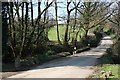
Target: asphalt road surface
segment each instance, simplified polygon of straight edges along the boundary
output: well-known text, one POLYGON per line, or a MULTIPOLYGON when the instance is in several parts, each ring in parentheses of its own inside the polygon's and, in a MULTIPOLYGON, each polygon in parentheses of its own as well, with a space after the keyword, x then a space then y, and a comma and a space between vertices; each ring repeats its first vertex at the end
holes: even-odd
POLYGON ((104 37, 101 41, 100 45, 98 47, 91 49, 91 50, 76 54, 69 56, 65 58, 56 59, 43 64, 39 66, 34 69, 27 71, 24 72, 10 77, 8 78, 86 78, 91 75, 94 71, 95 68, 94 68, 97 63, 98 58, 99 58, 104 54, 105 54, 106 49, 110 47, 111 43, 112 45, 113 43, 111 39, 112 38, 108 36, 104 36, 104 37))

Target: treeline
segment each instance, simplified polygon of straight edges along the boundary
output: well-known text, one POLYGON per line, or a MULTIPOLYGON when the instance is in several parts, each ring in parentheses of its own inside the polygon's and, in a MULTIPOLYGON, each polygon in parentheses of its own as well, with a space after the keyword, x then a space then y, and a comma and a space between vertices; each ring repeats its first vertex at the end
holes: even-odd
POLYGON ((113 28, 112 29, 116 31, 117 29, 117 35, 119 38, 120 16, 120 6, 118 1, 117 4, 115 8, 114 9, 112 5, 114 5, 117 3, 109 2, 94 2, 74 1, 66 1, 66 6, 64 9, 68 10, 67 11, 65 19, 66 19, 66 25, 65 34, 62 42, 60 39, 59 32, 58 17, 64 17, 61 15, 62 16, 58 16, 58 8, 59 8, 57 0, 48 1, 50 0, 48 0, 44 2, 45 6, 43 10, 41 6, 42 4, 41 0, 37 2, 37 7, 38 13, 37 18, 34 19, 33 16, 34 16, 34 12, 33 7, 35 7, 35 6, 32 1, 32 0, 24 2, 25 1, 14 2, 16 1, 10 0, 10 2, 2 2, 2 48, 2 56, 3 62, 14 62, 16 67, 20 66, 20 61, 23 60, 28 59, 26 58, 38 55, 46 55, 47 50, 48 52, 48 47, 47 42, 49 42, 48 33, 51 27, 55 26, 56 24, 57 28, 56 30, 57 32, 58 43, 61 45, 68 47, 68 45, 72 44, 72 46, 76 47, 77 38, 81 32, 81 28, 85 33, 84 36, 79 38, 85 38, 83 39, 88 40, 88 33, 91 29, 95 28, 94 30, 95 32, 104 30, 103 29, 105 24, 111 21, 112 22, 113 28), (49 9, 52 7, 50 6, 54 7, 55 14, 55 18, 50 16, 49 13, 49 9), (69 28, 71 28, 71 32, 70 33, 69 28), (72 40, 69 44, 70 39, 72 39, 72 40), (116 26, 115 28, 114 26, 115 24, 116 26), (71 13, 74 12, 74 14, 71 13), (72 9, 71 7, 72 4, 72 9))

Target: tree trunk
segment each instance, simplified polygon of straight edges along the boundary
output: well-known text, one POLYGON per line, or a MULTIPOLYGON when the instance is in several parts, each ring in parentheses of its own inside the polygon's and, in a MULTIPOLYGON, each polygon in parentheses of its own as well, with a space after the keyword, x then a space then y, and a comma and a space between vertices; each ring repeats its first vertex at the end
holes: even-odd
MULTIPOLYGON (((48 9, 47 9, 44 14, 44 23, 45 25, 43 25, 45 29, 45 39, 48 40, 49 40, 48 37, 48 29, 49 29, 48 25, 45 24, 47 24, 48 20, 48 9)), ((48 5, 48 0, 47 0, 46 4, 46 8, 48 5)))
POLYGON ((20 66, 20 55, 16 55, 18 56, 15 58, 15 66, 16 70, 19 70, 20 66))
MULTIPOLYGON (((75 29, 77 20, 76 21, 77 13, 77 9, 75 9, 75 14, 74 19, 73 32, 74 35, 75 33, 75 29)), ((72 43, 75 44, 77 43, 73 43, 76 42, 76 39, 75 35, 74 36, 73 34, 72 40, 72 43), (75 41, 74 41, 74 40, 75 40, 75 41)), ((76 5, 76 0, 75 1, 75 7, 76 5)))
POLYGON ((11 37, 12 35, 12 29, 11 18, 11 14, 10 5, 10 1, 9 3, 9 7, 8 5, 9 13, 9 31, 11 37))
POLYGON ((12 45, 14 49, 16 45, 16 38, 15 40, 16 36, 15 29, 14 22, 13 9, 13 5, 14 7, 13 2, 10 2, 10 9, 11 19, 12 31, 12 39, 13 37, 12 45))
POLYGON ((23 34, 24 26, 24 2, 22 2, 22 33, 21 42, 23 38, 23 34))
POLYGON ((58 24, 58 20, 57 16, 58 18, 57 11, 57 0, 55 2, 55 9, 56 21, 57 32, 57 36, 58 42, 60 45, 61 43, 59 35, 59 31, 58 24))
POLYGON ((2 23, 1 21, 2 26, 2 30, 1 29, 0 31, 2 31, 2 34, 1 33, 2 37, 1 35, 2 43, 2 47, 1 45, 2 49, 2 56, 0 56, 1 60, 3 56, 7 54, 8 50, 7 52, 8 49, 7 49, 8 35, 8 26, 7 19, 8 21, 7 16, 7 12, 6 12, 8 9, 8 2, 0 2, 1 7, 2 6, 2 11, 1 9, 2 13, 1 15, 0 13, 0 18, 2 18, 2 23), (1 4, 2 4, 3 5, 1 5, 1 4))
POLYGON ((118 38, 120 38, 120 0, 118 3, 118 38))
POLYGON ((64 40, 64 45, 68 45, 68 35, 69 23, 70 16, 70 12, 68 12, 67 21, 65 33, 64 40))
POLYGON ((85 30, 85 39, 87 39, 88 31, 89 30, 85 30))
MULTIPOLYGON (((41 4, 40 0, 37 1, 39 1, 38 4, 38 17, 40 15, 40 17, 38 24, 39 25, 39 24, 41 21, 41 17, 40 13, 41 15, 41 6, 40 8, 41 4)), ((38 33, 39 35, 40 28, 39 27, 42 27, 40 26, 42 25, 39 26, 38 25, 38 33)))
POLYGON ((27 34, 28 21, 28 3, 26 1, 26 10, 25 21, 26 25, 24 29, 23 37, 21 45, 20 52, 18 56, 16 57, 21 56, 25 43, 26 38, 27 34))
POLYGON ((37 28, 37 33, 34 43, 37 43, 38 38, 39 40, 40 31, 40 27, 42 27, 40 23, 41 21, 41 6, 40 8, 41 4, 40 0, 38 0, 38 16, 40 17, 37 23, 35 24, 38 25, 37 28))
POLYGON ((31 2, 31 16, 32 28, 34 26, 33 19, 33 7, 32 0, 31 0, 30 4, 31 2))
POLYGON ((67 0, 67 21, 65 33, 64 40, 64 42, 63 42, 66 47, 68 45, 68 41, 71 39, 68 39, 68 34, 69 28, 70 16, 71 13, 79 4, 80 3, 76 4, 78 5, 69 10, 69 7, 71 2, 68 1, 70 0, 67 0))

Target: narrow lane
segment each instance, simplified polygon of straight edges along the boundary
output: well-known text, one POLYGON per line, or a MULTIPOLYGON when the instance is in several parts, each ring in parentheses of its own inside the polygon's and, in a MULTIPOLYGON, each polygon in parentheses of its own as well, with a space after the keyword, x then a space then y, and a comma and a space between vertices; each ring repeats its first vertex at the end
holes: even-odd
POLYGON ((87 51, 77 54, 66 57, 68 58, 63 58, 50 61, 51 62, 44 63, 44 64, 39 66, 32 70, 26 71, 20 74, 15 75, 8 78, 86 78, 94 72, 94 68, 97 63, 97 58, 99 58, 103 55, 105 54, 106 49, 110 47, 113 43, 110 37, 109 36, 105 36, 101 41, 100 45, 99 46, 88 51, 87 51))

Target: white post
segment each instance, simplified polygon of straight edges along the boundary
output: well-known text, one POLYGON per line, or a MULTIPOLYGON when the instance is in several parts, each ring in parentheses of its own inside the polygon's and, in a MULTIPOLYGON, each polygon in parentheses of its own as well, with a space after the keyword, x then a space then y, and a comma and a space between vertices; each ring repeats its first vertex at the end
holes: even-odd
POLYGON ((74 50, 73 55, 76 54, 76 47, 74 47, 74 50))

